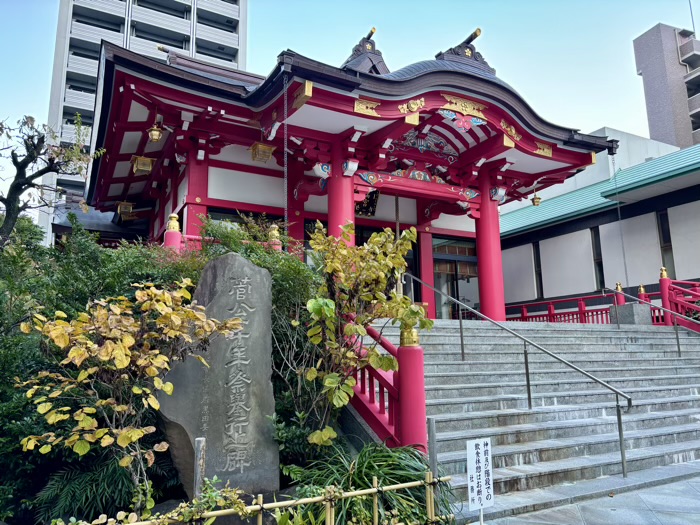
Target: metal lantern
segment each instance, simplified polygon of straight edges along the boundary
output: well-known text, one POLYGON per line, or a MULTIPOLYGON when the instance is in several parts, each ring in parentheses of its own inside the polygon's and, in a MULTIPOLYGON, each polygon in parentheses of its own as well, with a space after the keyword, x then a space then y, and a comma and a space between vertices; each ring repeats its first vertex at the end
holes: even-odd
POLYGON ((133 173, 138 176, 147 175, 151 173, 155 160, 155 159, 147 157, 136 156, 132 156, 131 162, 133 167, 133 173))
POLYGON ((356 215, 360 216, 369 217, 374 217, 376 213, 379 195, 379 191, 375 189, 375 190, 369 192, 365 197, 363 201, 355 204, 355 209, 356 215))
POLYGON ((542 200, 541 197, 540 197, 535 193, 531 199, 532 205, 535 206, 539 206, 542 200))
POLYGON ((162 138, 163 134, 163 130, 158 124, 157 122, 154 122, 153 126, 147 130, 149 138, 149 142, 155 143, 159 142, 162 138))
POLYGON ((251 148, 251 152, 252 160, 255 161, 266 162, 270 160, 274 151, 277 147, 261 142, 255 142, 251 148))
POLYGON ((117 207, 117 211, 119 215, 123 221, 127 221, 136 219, 137 217, 135 213, 133 213, 133 203, 127 202, 128 201, 123 201, 118 203, 117 207))

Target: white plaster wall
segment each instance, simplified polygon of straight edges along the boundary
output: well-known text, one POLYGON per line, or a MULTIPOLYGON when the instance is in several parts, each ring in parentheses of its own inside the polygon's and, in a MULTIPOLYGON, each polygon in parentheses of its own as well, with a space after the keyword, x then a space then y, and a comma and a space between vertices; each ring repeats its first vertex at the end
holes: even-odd
POLYGON ((545 297, 549 297, 587 292, 595 289, 595 274, 590 230, 587 229, 540 241, 540 251, 542 270, 543 292, 545 297))
POLYGON ((284 207, 284 180, 280 178, 214 167, 209 167, 208 197, 217 199, 271 206, 284 207))
POLYGON ((537 298, 537 292, 534 263, 533 248, 532 244, 526 244, 510 249, 504 250, 502 254, 505 294, 506 303, 533 300, 537 298))
POLYGON ((625 286, 636 286, 640 284, 657 282, 662 261, 655 213, 652 213, 617 222, 599 226, 605 281, 607 287, 614 287, 616 282, 621 282, 625 286), (625 251, 623 256, 620 231, 620 223, 622 230, 622 237, 625 251), (628 282, 625 277, 625 261, 627 266, 628 282))
MULTIPOLYGON (((394 223, 396 220, 395 201, 395 197, 380 194, 377 207, 376 212, 374 217, 363 217, 369 220, 377 220, 386 221, 394 223)), ((414 199, 403 198, 399 198, 399 218, 401 223, 415 225, 417 222, 416 204, 414 199)))
POLYGON ((451 215, 442 213, 439 218, 432 221, 431 226, 437 228, 441 228, 469 232, 475 232, 475 220, 465 215, 451 215))
POLYGON ((681 280, 692 279, 700 277, 700 200, 667 209, 671 233, 672 246, 676 277, 681 280))
POLYGON ((327 195, 319 196, 313 195, 308 198, 305 204, 304 209, 306 211, 321 213, 327 214, 328 208, 328 200, 327 195))
POLYGON ((182 181, 179 186, 178 189, 178 195, 177 199, 179 204, 183 204, 185 201, 185 199, 188 194, 188 176, 186 176, 182 181))

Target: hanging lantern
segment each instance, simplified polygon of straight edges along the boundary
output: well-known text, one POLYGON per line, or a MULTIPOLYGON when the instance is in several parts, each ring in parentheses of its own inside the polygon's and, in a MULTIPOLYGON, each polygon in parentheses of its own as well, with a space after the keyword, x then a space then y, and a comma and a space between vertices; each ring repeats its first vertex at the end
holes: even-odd
POLYGON ((133 203, 128 202, 126 201, 122 201, 117 204, 117 211, 122 220, 125 221, 133 220, 137 218, 135 213, 133 213, 133 203))
POLYGON ((156 143, 161 140, 163 135, 163 131, 156 121, 151 128, 147 130, 149 138, 149 142, 156 143))
POLYGON ((535 193, 531 199, 532 205, 535 206, 539 206, 542 200, 541 197, 540 197, 535 193))
POLYGON ((270 160, 274 151, 277 147, 261 142, 255 142, 251 148, 251 152, 252 160, 255 161, 266 162, 270 160))
POLYGON ((374 217, 377 209, 379 194, 379 190, 373 190, 368 193, 362 202, 356 203, 355 207, 355 211, 356 215, 360 216, 369 217, 374 217))
POLYGON ((147 157, 136 156, 132 156, 131 162, 133 167, 133 173, 137 176, 147 175, 151 173, 153 166, 155 162, 155 159, 147 157))

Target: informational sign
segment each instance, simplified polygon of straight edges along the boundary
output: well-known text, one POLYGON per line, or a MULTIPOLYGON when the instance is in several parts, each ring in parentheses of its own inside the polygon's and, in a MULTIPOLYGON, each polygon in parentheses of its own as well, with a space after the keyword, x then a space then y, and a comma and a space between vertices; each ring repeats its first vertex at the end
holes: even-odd
POLYGON ((491 446, 491 441, 489 437, 467 441, 467 470, 469 497, 468 504, 470 511, 478 510, 493 506, 494 502, 492 475, 491 446))

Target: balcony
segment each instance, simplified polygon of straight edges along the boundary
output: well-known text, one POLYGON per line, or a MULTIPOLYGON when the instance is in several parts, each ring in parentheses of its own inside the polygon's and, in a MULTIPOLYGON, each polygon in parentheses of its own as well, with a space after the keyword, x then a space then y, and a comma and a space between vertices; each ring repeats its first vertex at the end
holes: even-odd
POLYGON ((682 44, 679 49, 681 60, 693 69, 697 68, 700 64, 700 41, 695 39, 690 39, 682 44))
POLYGON ((228 32, 199 23, 197 23, 196 30, 196 38, 212 43, 223 46, 238 48, 239 46, 239 37, 237 33, 233 32, 228 32))
POLYGON ((74 0, 74 5, 86 8, 97 12, 116 16, 125 17, 126 9, 126 2, 122 0, 74 0))
POLYGON ((83 92, 67 88, 65 91, 64 102, 65 106, 79 110, 92 112, 94 110, 95 102, 95 94, 83 92))
POLYGON ((70 72, 77 73, 96 78, 98 70, 98 61, 70 54, 68 58, 67 69, 70 72))
POLYGON ((176 33, 186 35, 190 34, 191 21, 144 7, 135 5, 132 10, 132 17, 133 21, 176 33))
POLYGON ((240 6, 218 0, 197 0, 197 9, 201 9, 225 17, 239 19, 240 17, 240 6))
POLYGON ((103 40, 122 46, 124 45, 124 34, 119 32, 109 30, 83 23, 74 20, 71 24, 71 37, 93 43, 99 45, 103 40))
POLYGON ((226 68, 233 69, 238 69, 238 64, 234 61, 229 61, 216 58, 200 53, 195 53, 195 58, 204 61, 208 63, 226 68))
MULTIPOLYGON (((166 61, 167 54, 157 49, 160 44, 149 40, 133 36, 131 36, 129 44, 129 49, 139 54, 163 61, 166 61)), ((172 45, 162 44, 168 48, 175 49, 172 45)), ((180 54, 183 50, 177 49, 180 54)), ((186 50, 184 54, 188 54, 186 50)))
MULTIPOLYGON (((68 143, 74 143, 76 139, 75 126, 71 124, 66 123, 61 126, 60 134, 60 138, 61 142, 68 143)), ((88 143, 90 142, 91 130, 90 126, 83 126, 83 136, 84 140, 88 143)))

